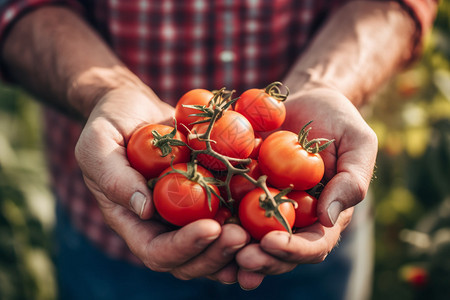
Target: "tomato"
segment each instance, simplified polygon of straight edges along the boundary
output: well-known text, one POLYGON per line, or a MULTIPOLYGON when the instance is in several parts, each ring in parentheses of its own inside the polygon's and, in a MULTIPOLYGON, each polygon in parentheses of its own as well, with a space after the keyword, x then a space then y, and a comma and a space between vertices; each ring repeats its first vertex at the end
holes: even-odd
POLYGON ((286 195, 289 199, 296 201, 298 205, 295 211, 296 215, 295 220, 294 227, 300 228, 308 226, 314 224, 318 220, 317 213, 317 198, 311 195, 304 191, 298 191, 294 190, 286 195))
MULTIPOLYGON (((157 181, 154 187, 153 194, 153 201, 156 209, 163 219, 175 225, 183 226, 199 219, 208 218, 213 219, 216 215, 219 208, 220 199, 211 192, 211 210, 209 207, 207 193, 205 189, 198 182, 192 181, 182 174, 176 173, 170 173, 157 181)), ((200 166, 197 166, 197 173, 205 177, 214 177, 209 171, 200 166)), ((187 163, 172 165, 175 170, 187 171, 187 163)), ((208 183, 208 185, 215 193, 219 193, 217 186, 208 183)), ((170 166, 162 174, 162 175, 172 170, 170 166)))
POLYGON ((280 127, 285 120, 286 110, 284 103, 271 94, 271 84, 265 89, 250 89, 244 92, 237 101, 235 105, 235 110, 245 116, 251 123, 255 131, 267 131, 274 130, 280 127))
MULTIPOLYGON (((260 197, 266 193, 260 188, 257 188, 248 193, 241 201, 239 205, 239 209, 238 213, 241 224, 250 234, 255 240, 261 240, 268 232, 276 230, 287 231, 279 221, 273 216, 269 217, 265 216, 266 210, 260 207, 260 197)), ((293 204, 289 202, 284 202, 279 205, 279 209, 281 213, 285 218, 292 229, 295 221, 295 210, 293 204)), ((269 188, 269 192, 274 196, 280 192, 277 189, 269 188)))
POLYGON ((268 136, 263 142, 261 146, 258 159, 260 167, 263 173, 268 176, 267 181, 272 185, 280 189, 288 188, 292 183, 294 190, 306 190, 311 188, 320 182, 324 174, 324 163, 319 153, 312 153, 306 150, 299 142, 297 134, 289 131, 277 131, 268 136))
POLYGON ((409 265, 407 265, 401 268, 401 275, 404 280, 411 285, 416 288, 422 288, 426 286, 429 282, 429 277, 430 275, 428 270, 421 266, 409 265))
MULTIPOLYGON (((127 145, 127 157, 131 166, 143 175, 148 180, 152 178, 158 177, 163 170, 170 166, 173 157, 174 157, 173 164, 187 162, 190 160, 190 151, 188 147, 184 146, 171 146, 167 145, 163 147, 169 146, 172 150, 168 155, 164 156, 162 150, 155 145, 155 137, 152 131, 156 131, 161 136, 169 135, 174 129, 173 127, 165 125, 155 124, 149 124, 140 128, 133 133, 127 145)), ((186 145, 186 139, 185 135, 177 131, 172 138, 184 142, 186 145)))
MULTIPOLYGON (((240 159, 247 159, 252 152, 255 144, 254 132, 251 125, 246 118, 237 112, 228 110, 228 111, 223 112, 222 116, 215 122, 210 133, 210 139, 215 142, 210 142, 213 150, 225 156, 240 159)), ((209 123, 201 123, 193 126, 192 130, 192 134, 188 135, 188 145, 195 150, 202 150, 206 149, 206 142, 199 139, 196 134, 200 135, 204 134, 207 130, 209 123)), ((197 157, 199 163, 209 169, 220 171, 221 170, 226 170, 226 165, 216 158, 206 154, 199 154, 197 157)))
POLYGON ((193 114, 201 113, 201 111, 189 107, 185 107, 182 105, 196 105, 207 106, 214 95, 211 91, 204 89, 193 89, 184 94, 179 100, 175 108, 175 118, 178 125, 178 129, 182 132, 186 134, 187 132, 186 128, 183 125, 190 129, 194 125, 188 125, 200 119, 202 117, 194 116, 190 116, 193 114))
POLYGON ((232 216, 230 209, 224 206, 221 206, 218 210, 218 211, 214 218, 219 224, 223 225, 229 221, 232 216))
MULTIPOLYGON (((244 197, 247 193, 256 188, 254 184, 241 175, 234 175, 230 182, 230 189, 232 197, 237 203, 244 197)), ((262 175, 257 160, 253 160, 246 166, 249 170, 247 173, 249 176, 256 180, 262 175)))
POLYGON ((259 151, 262 143, 263 141, 263 139, 259 133, 255 132, 255 143, 254 148, 252 152, 249 156, 249 157, 253 159, 257 159, 259 155, 259 151))

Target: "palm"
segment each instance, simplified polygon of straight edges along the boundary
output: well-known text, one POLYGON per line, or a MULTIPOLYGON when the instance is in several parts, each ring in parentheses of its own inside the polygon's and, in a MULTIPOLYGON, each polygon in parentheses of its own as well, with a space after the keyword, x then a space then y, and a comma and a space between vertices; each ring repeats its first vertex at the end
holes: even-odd
POLYGON ((326 138, 335 140, 328 148, 321 152, 325 165, 324 183, 327 184, 321 197, 318 210, 321 222, 328 226, 332 225, 327 215, 326 210, 331 202, 337 199, 341 201, 344 209, 355 205, 363 199, 368 188, 376 158, 377 146, 376 136, 350 101, 343 95, 333 90, 325 89, 316 90, 292 95, 291 100, 286 103, 288 114, 283 128, 297 133, 303 125, 312 120, 310 138, 326 138))

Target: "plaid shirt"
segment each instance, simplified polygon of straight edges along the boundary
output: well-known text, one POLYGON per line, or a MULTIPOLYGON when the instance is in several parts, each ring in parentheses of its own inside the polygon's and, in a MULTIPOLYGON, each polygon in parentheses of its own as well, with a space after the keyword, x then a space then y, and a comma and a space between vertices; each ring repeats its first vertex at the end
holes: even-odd
MULTIPOLYGON (((239 92, 251 87, 261 87, 282 78, 327 16, 349 0, 250 0, 244 1, 222 0, 215 1, 199 0, 178 1, 174 0, 154 1, 85 0, 79 1, 24 0, 20 1, 0 1, 0 41, 11 23, 23 13, 44 4, 61 4, 69 6, 83 14, 86 18, 103 36, 124 63, 157 93, 160 98, 172 104, 185 92, 194 88, 216 89, 225 86, 239 92)), ((128 258, 136 261, 121 238, 105 225, 99 208, 85 185, 73 154, 75 145, 82 129, 81 125, 48 108, 45 110, 46 134, 49 164, 57 197, 69 213, 72 223, 96 245, 113 257, 128 258)), ((426 29, 432 25, 432 1, 420 0, 404 0, 405 7, 415 16, 420 28, 426 29)))

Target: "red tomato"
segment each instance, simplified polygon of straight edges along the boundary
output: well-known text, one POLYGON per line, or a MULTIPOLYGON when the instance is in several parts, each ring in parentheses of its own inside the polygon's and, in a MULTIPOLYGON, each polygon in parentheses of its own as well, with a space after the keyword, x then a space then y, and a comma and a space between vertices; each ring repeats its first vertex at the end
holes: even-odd
MULTIPOLYGON (((256 188, 254 184, 241 175, 234 175, 230 182, 230 189, 232 197, 237 203, 244 197, 247 193, 256 188)), ((262 174, 256 160, 252 160, 251 163, 246 166, 249 170, 247 174, 254 179, 257 180, 262 174)))
MULTIPOLYGON (((225 156, 240 159, 247 159, 252 152, 255 144, 254 132, 248 120, 240 114, 234 111, 225 111, 221 117, 214 124, 210 134, 210 139, 214 141, 210 143, 213 150, 225 156)), ((188 143, 190 147, 196 150, 201 150, 206 149, 206 142, 199 140, 195 133, 200 135, 205 133, 210 123, 201 123, 193 126, 192 133, 188 137, 188 143)), ((207 168, 218 171, 222 170, 226 170, 226 166, 219 160, 207 154, 200 154, 196 157, 200 163, 207 168)))
MULTIPOLYGON (((173 164, 187 162, 190 160, 190 151, 188 147, 184 146, 170 146, 172 149, 171 153, 163 157, 161 149, 154 145, 155 138, 152 132, 155 130, 162 136, 169 134, 175 129, 173 127, 159 124, 150 124, 140 128, 133 133, 127 145, 127 156, 131 166, 143 175, 148 180, 159 176, 162 171, 169 167, 173 157, 174 157, 173 164)), ((186 143, 186 137, 181 132, 176 132, 173 138, 186 143)))
POLYGON ((255 131, 267 131, 274 130, 280 127, 285 120, 286 112, 285 106, 283 102, 278 100, 270 94, 269 90, 257 89, 249 89, 242 94, 235 104, 235 110, 245 116, 251 123, 255 131))
POLYGON ((230 209, 224 206, 221 206, 218 211, 215 217, 214 218, 219 224, 224 225, 232 216, 230 209))
MULTIPOLYGON (((260 197, 266 193, 260 188, 257 188, 248 193, 241 201, 239 205, 239 211, 238 213, 241 224, 250 234, 255 240, 261 240, 266 233, 276 230, 286 231, 282 224, 273 216, 271 217, 267 217, 264 209, 260 207, 260 197)), ((286 219, 291 228, 293 227, 295 220, 295 210, 293 204, 289 202, 285 202, 279 205, 279 209, 281 213, 286 219)), ((274 196, 280 192, 277 189, 269 188, 269 192, 274 196)))
POLYGON ((401 274, 405 281, 412 285, 414 287, 418 288, 422 288, 426 286, 428 284, 429 280, 429 271, 424 268, 420 266, 409 266, 401 268, 402 274, 401 274))
POLYGON ((260 134, 256 132, 255 133, 255 143, 254 148, 252 152, 249 157, 253 159, 258 159, 259 153, 260 148, 263 141, 263 140, 260 134))
POLYGON ((294 227, 300 228, 308 226, 314 224, 318 220, 317 213, 317 199, 304 191, 295 191, 295 190, 285 195, 290 199, 296 201, 298 205, 295 211, 296 215, 295 220, 294 227))
POLYGON ((186 128, 182 124, 191 129, 193 125, 188 125, 200 119, 202 117, 192 116, 190 115, 194 114, 201 113, 201 111, 191 108, 182 106, 185 105, 198 105, 207 106, 214 95, 211 91, 203 89, 193 89, 184 94, 179 100, 175 108, 175 116, 179 130, 186 134, 187 132, 186 128))
POLYGON ((311 153, 305 150, 300 144, 298 140, 298 135, 289 131, 278 131, 273 133, 262 142, 258 158, 260 167, 263 173, 268 176, 268 182, 272 185, 280 189, 288 188, 292 183, 295 190, 306 190, 311 188, 320 182, 324 174, 324 163, 319 153, 311 153))
MULTIPOLYGON (((209 218, 213 219, 216 215, 219 208, 219 199, 212 192, 211 197, 211 210, 209 207, 206 189, 198 183, 190 180, 184 175, 177 173, 171 173, 158 180, 154 187, 153 194, 153 201, 156 209, 161 216, 167 221, 175 225, 182 226, 197 220, 205 218, 209 218)), ((197 172, 205 177, 214 177, 209 171, 200 166, 197 166, 197 172)), ((187 171, 187 163, 173 165, 173 168, 183 171, 187 171)), ((207 185, 218 194, 218 188, 214 185, 207 185)), ((169 172, 173 169, 169 166, 162 174, 169 172)))

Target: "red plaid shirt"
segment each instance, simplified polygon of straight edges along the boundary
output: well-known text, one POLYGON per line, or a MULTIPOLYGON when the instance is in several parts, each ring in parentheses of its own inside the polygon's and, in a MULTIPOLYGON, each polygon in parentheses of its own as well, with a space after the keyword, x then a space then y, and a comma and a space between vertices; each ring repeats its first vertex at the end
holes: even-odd
MULTIPOLYGON (((251 0, 243 1, 221 0, 216 1, 198 0, 178 1, 174 0, 154 1, 85 0, 79 1, 24 0, 20 1, 0 1, 0 40, 10 24, 24 12, 43 4, 58 4, 67 5, 83 14, 101 33, 124 63, 157 93, 160 98, 172 104, 185 92, 194 88, 216 89, 224 86, 240 91, 253 87, 261 87, 282 77, 305 47, 326 16, 349 0, 251 0)), ((112 256, 133 258, 124 242, 104 224, 102 215, 95 201, 85 185, 73 154, 75 145, 82 129, 81 125, 50 109, 45 110, 45 119, 47 131, 46 138, 50 168, 57 197, 69 213, 72 223, 96 245, 112 256)), ((422 0, 403 0, 406 6, 416 18, 420 28, 426 29, 431 26, 433 11, 432 1, 422 0)))

